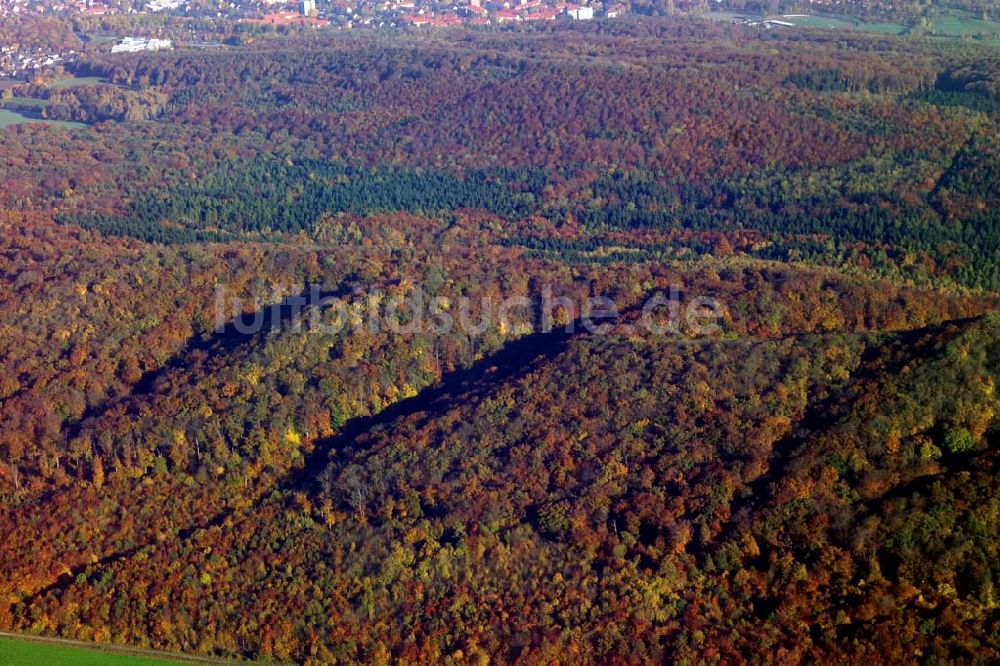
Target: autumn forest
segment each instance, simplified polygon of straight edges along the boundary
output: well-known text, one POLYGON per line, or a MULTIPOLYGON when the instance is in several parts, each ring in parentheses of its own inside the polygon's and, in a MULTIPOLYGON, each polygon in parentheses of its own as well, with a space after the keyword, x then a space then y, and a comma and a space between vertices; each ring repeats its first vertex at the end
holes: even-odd
POLYGON ((764 31, 722 22, 649 20, 393 34, 277 34, 218 49, 86 56, 70 69, 81 85, 22 82, 3 92, 54 122, 12 125, 0 136, 0 630, 234 659, 303 663, 991 663, 1000 660, 1000 52, 987 45, 832 31, 764 31), (420 291, 457 319, 458 303, 520 303, 483 327, 311 326, 278 307, 264 327, 249 331, 233 323, 311 289, 342 298, 349 319, 420 291), (720 315, 710 335, 684 321, 666 334, 643 325, 650 297, 673 292, 684 305, 711 298, 720 315), (551 292, 569 303, 607 297, 619 311, 599 332, 577 325, 583 313, 563 304, 547 327, 539 303, 551 292))

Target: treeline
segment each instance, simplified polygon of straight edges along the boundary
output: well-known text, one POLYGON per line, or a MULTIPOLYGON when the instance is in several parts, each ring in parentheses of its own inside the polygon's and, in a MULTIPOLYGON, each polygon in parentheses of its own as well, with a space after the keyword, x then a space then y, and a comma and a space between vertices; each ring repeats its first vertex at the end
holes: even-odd
POLYGON ((96 86, 80 86, 56 91, 48 96, 49 103, 42 111, 43 116, 48 118, 89 123, 112 120, 119 121, 140 121, 154 119, 163 112, 167 102, 167 96, 159 90, 150 87, 139 90, 132 90, 112 85, 98 85, 96 86))
POLYGON ((859 92, 863 91, 878 94, 909 89, 913 84, 912 79, 896 72, 880 71, 845 71, 838 68, 825 68, 793 72, 785 81, 800 88, 817 92, 859 92))
POLYGON ((941 267, 950 265, 953 276, 966 285, 991 290, 1000 289, 1000 223, 996 218, 995 194, 1000 186, 1000 178, 995 155, 1000 148, 993 136, 977 136, 959 151, 935 190, 916 200, 889 191, 862 193, 832 191, 790 195, 780 176, 763 174, 754 180, 700 182, 697 186, 685 181, 675 181, 664 175, 624 172, 605 173, 590 184, 586 201, 545 211, 556 222, 571 216, 586 228, 599 232, 607 229, 672 231, 686 229, 702 232, 756 231, 770 240, 765 249, 753 253, 775 259, 830 259, 860 245, 871 250, 877 264, 886 265, 889 259, 885 252, 923 253, 941 267), (824 248, 830 242, 837 252, 801 251, 811 245, 824 248))
POLYGON ((169 244, 207 242, 219 242, 234 238, 234 234, 186 228, 182 226, 165 224, 159 219, 143 219, 131 216, 121 216, 105 213, 81 213, 79 214, 63 214, 55 216, 55 221, 61 224, 73 224, 111 236, 130 237, 149 243, 169 244))
POLYGON ((996 61, 985 60, 953 66, 939 74, 932 89, 916 92, 913 97, 929 103, 944 106, 960 106, 996 116, 1000 111, 1000 68, 996 61))
POLYGON ((536 169, 498 169, 469 171, 459 177, 440 170, 381 168, 358 168, 316 161, 292 163, 269 159, 227 162, 195 182, 183 182, 167 193, 138 193, 124 215, 92 214, 62 214, 58 219, 63 223, 74 223, 115 235, 127 235, 153 242, 187 242, 222 239, 236 233, 295 233, 314 230, 321 218, 343 214, 365 216, 385 212, 407 212, 430 215, 464 208, 482 210, 506 219, 522 218, 532 212, 548 180, 544 171, 536 169))

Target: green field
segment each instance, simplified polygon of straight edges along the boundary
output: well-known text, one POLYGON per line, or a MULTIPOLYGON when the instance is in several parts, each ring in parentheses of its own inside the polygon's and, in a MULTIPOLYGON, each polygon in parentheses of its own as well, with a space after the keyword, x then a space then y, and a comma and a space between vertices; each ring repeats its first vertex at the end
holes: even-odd
POLYGON ((86 36, 88 40, 96 44, 106 44, 119 42, 120 38, 116 35, 96 34, 90 34, 86 36))
POLYGON ((908 26, 896 23, 862 23, 854 24, 855 29, 867 32, 897 35, 901 35, 908 30, 908 26))
MULTIPOLYGON (((897 23, 867 23, 849 17, 819 14, 795 15, 773 16, 768 18, 793 24, 797 27, 806 28, 817 28, 841 30, 858 30, 869 32, 898 35, 903 34, 909 30, 908 26, 897 23)), ((980 35, 1000 35, 1000 21, 983 19, 964 12, 947 11, 934 18, 925 29, 929 34, 945 37, 966 37, 980 35)))
POLYGON ((931 22, 931 31, 935 34, 954 37, 971 36, 979 34, 993 35, 1000 34, 1000 22, 993 20, 983 20, 967 13, 954 11, 942 13, 931 22))
POLYGON ((95 76, 77 77, 56 79, 49 86, 51 89, 56 90, 89 85, 96 85, 102 83, 106 83, 105 79, 95 76))
POLYGON ((828 15, 814 15, 789 15, 774 17, 778 20, 794 24, 796 27, 809 28, 840 29, 838 30, 851 29, 880 33, 900 35, 908 28, 904 25, 895 23, 865 23, 853 18, 828 15))
POLYGON ((855 24, 851 20, 838 17, 814 15, 790 15, 777 17, 777 20, 793 23, 796 27, 811 28, 842 29, 851 29, 855 24))
POLYGON ((184 662, 138 656, 130 656, 94 649, 6 638, 0 638, 0 664, 7 666, 159 666, 166 664, 178 664, 184 662))
POLYGON ((44 123, 61 126, 68 128, 82 128, 87 126, 83 124, 75 122, 51 120, 30 117, 13 110, 0 108, 0 130, 11 125, 30 123, 44 123))
POLYGON ((15 96, 3 101, 2 107, 12 109, 40 109, 49 105, 49 100, 15 96))

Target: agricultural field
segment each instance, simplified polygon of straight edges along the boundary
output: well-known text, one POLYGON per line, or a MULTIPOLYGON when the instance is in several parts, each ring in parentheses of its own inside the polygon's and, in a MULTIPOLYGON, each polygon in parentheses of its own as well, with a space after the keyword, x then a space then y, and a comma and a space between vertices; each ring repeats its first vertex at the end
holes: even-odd
POLYGON ((936 35, 955 37, 966 37, 980 35, 995 36, 1000 34, 1000 21, 978 18, 968 13, 956 11, 947 11, 942 13, 932 21, 930 31, 936 35))
POLYGON ((854 29, 866 32, 895 35, 903 35, 909 28, 901 23, 877 23, 859 22, 854 24, 854 29))
POLYGON ((106 81, 99 76, 74 76, 67 78, 60 78, 53 81, 49 86, 52 90, 60 90, 73 88, 83 86, 91 86, 100 84, 106 81))
POLYGON ((866 32, 896 35, 902 34, 908 29, 905 25, 898 23, 867 23, 851 17, 823 14, 789 14, 769 18, 774 20, 792 24, 796 27, 803 28, 814 28, 834 30, 857 30, 866 32))
POLYGON ((804 15, 795 14, 781 16, 775 19, 793 24, 797 27, 810 28, 839 29, 850 29, 856 27, 857 22, 845 17, 841 17, 825 15, 804 15))
POLYGON ((0 637, 0 664, 7 666, 163 666, 172 664, 193 663, 190 661, 179 661, 135 655, 117 654, 97 647, 90 649, 74 645, 0 637))
POLYGON ((49 104, 47 100, 28 97, 15 96, 3 101, 2 106, 6 108, 23 109, 40 109, 45 107, 49 104))
POLYGON ((988 37, 1000 35, 1000 21, 979 18, 967 13, 953 10, 943 12, 923 25, 915 27, 896 22, 866 22, 852 17, 826 14, 789 14, 772 16, 768 19, 790 24, 798 28, 813 28, 835 30, 854 30, 866 32, 893 35, 903 35, 914 29, 930 36, 955 38, 984 36, 988 37))
POLYGON ((43 123, 50 124, 67 128, 81 128, 87 126, 82 123, 67 121, 44 119, 30 116, 18 111, 7 108, 0 108, 0 129, 13 125, 29 123, 43 123))

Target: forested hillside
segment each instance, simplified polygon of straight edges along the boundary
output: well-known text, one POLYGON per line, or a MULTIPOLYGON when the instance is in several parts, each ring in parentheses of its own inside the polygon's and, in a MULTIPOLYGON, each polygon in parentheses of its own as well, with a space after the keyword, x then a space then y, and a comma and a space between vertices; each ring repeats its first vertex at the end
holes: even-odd
POLYGON ((102 82, 62 89, 23 84, 13 94, 43 101, 46 115, 88 123, 83 129, 23 124, 0 134, 0 629, 216 656, 317 663, 395 662, 984 663, 999 660, 997 485, 1000 251, 1000 57, 990 47, 806 30, 786 35, 705 22, 653 20, 445 34, 279 37, 213 50, 88 57, 75 72, 102 82), (711 299, 721 315, 709 334, 686 321, 664 333, 650 326, 646 304, 673 293, 680 308, 711 299), (575 304, 600 295, 614 302, 620 315, 595 332, 579 309, 544 310, 552 294, 575 304), (434 323, 459 321, 466 303, 479 326, 423 326, 415 310, 391 304, 424 295, 435 300, 434 323), (327 296, 296 314, 291 305, 310 293, 327 296), (500 303, 513 303, 505 318, 486 316, 500 303))

